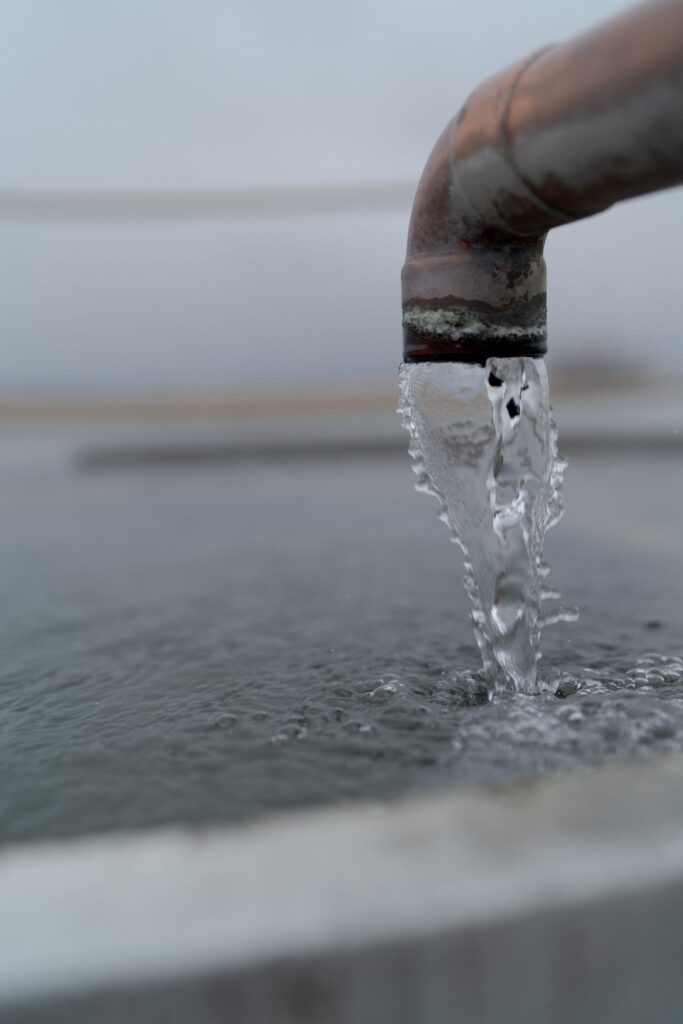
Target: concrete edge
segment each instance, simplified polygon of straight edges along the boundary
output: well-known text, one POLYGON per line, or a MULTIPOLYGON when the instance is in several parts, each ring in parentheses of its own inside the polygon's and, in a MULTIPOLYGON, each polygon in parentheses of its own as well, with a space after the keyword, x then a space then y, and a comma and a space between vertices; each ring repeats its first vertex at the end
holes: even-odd
POLYGON ((386 805, 362 804, 297 814, 241 827, 190 832, 174 831, 7 848, 0 856, 0 1009, 101 991, 122 993, 151 985, 161 992, 207 977, 237 977, 287 962, 301 963, 409 942, 419 946, 443 935, 452 940, 474 931, 498 932, 507 922, 609 902, 617 906, 637 894, 683 892, 683 756, 654 763, 643 763, 553 779, 528 787, 450 792, 386 805))

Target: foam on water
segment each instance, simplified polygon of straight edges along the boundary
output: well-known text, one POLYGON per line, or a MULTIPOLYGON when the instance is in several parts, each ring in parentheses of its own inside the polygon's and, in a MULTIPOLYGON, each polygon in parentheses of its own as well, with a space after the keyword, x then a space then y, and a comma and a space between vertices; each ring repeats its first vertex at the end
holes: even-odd
POLYGON ((488 700, 479 673, 462 670, 444 674, 428 687, 397 677, 381 684, 382 700, 377 700, 377 689, 369 691, 363 720, 374 732, 395 723, 399 709, 415 729, 435 729, 442 718, 450 727, 449 748, 441 763, 449 780, 464 783, 496 783, 531 778, 546 772, 593 767, 617 757, 655 756, 680 750, 683 739, 683 660, 680 656, 651 653, 635 659, 628 667, 574 668, 571 674, 559 675, 557 691, 532 696, 497 690, 488 700))
POLYGON ((561 489, 565 464, 557 455, 557 431, 551 414, 545 365, 542 359, 489 359, 485 366, 454 363, 403 364, 400 375, 402 420, 410 435, 410 449, 418 489, 437 497, 440 517, 449 527, 452 540, 459 544, 465 554, 465 586, 473 604, 472 619, 486 674, 493 688, 510 688, 523 693, 538 693, 550 685, 539 678, 540 636, 544 624, 576 618, 576 611, 559 607, 544 614, 542 603, 560 596, 545 585, 549 569, 542 558, 545 533, 562 515, 561 489))

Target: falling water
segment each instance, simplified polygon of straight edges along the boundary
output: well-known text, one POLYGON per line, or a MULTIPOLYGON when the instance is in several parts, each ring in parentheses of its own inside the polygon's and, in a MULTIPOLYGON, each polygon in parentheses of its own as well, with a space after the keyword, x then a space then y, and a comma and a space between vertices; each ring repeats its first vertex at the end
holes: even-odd
POLYGON ((459 544, 465 554, 465 586, 473 604, 472 619, 486 674, 494 688, 512 688, 520 692, 535 693, 547 688, 538 676, 541 630, 547 623, 574 619, 577 612, 559 607, 544 613, 543 602, 557 600, 559 595, 545 586, 549 569, 542 557, 545 532, 562 516, 561 488, 565 464, 557 455, 557 432, 550 410, 546 368, 541 358, 489 359, 485 366, 456 363, 403 364, 400 377, 401 393, 400 413, 411 438, 410 449, 418 490, 434 495, 440 503, 439 517, 449 526, 452 540, 459 544))

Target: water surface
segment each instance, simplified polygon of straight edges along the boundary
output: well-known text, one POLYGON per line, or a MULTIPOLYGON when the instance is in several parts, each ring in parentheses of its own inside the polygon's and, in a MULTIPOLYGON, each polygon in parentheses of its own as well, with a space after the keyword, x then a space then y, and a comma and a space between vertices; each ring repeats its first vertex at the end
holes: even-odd
POLYGON ((555 584, 583 611, 579 624, 546 629, 542 670, 562 678, 564 697, 500 694, 487 703, 458 552, 447 544, 443 527, 412 491, 405 457, 324 461, 98 473, 40 458, 39 443, 5 443, 0 461, 1 496, 0 838, 3 842, 167 825, 238 821, 299 806, 365 796, 382 798, 441 785, 538 777, 552 770, 585 769, 618 757, 647 756, 683 748, 683 685, 681 611, 683 557, 679 538, 683 469, 676 456, 571 456, 565 494, 566 518, 546 539, 555 584))

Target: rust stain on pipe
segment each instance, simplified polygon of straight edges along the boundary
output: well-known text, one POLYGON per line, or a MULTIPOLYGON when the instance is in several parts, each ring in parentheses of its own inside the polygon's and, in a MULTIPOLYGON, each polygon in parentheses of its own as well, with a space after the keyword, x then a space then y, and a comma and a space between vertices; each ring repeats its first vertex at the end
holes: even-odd
POLYGON ((403 275, 404 358, 408 361, 483 361, 491 355, 539 355, 546 351, 546 282, 543 246, 549 229, 607 209, 617 201, 677 184, 683 180, 683 0, 644 4, 564 45, 545 49, 481 84, 442 133, 426 165, 414 201, 403 275))

